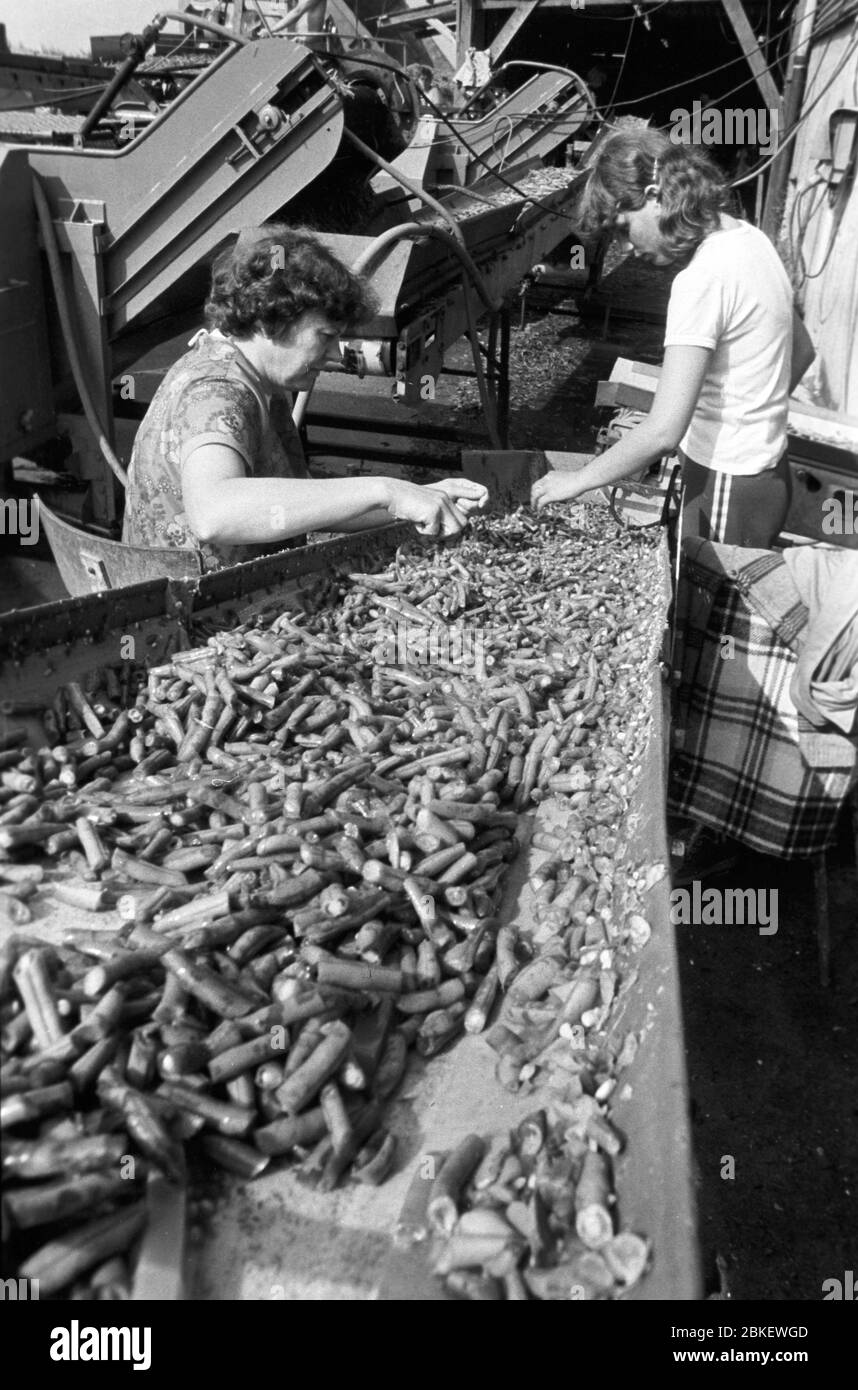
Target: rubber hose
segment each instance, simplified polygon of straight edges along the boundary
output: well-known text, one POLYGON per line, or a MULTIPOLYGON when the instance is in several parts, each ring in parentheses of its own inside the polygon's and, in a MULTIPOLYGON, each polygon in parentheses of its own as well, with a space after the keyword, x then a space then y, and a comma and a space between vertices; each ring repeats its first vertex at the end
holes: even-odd
POLYGON ((463 271, 462 282, 468 327, 468 335, 471 347, 478 390, 485 417, 490 440, 495 449, 501 450, 503 446, 497 428, 496 414, 490 400, 480 352, 480 348, 470 289, 466 276, 463 271))
POLYGON ((421 200, 426 206, 440 215, 450 228, 451 234, 462 248, 465 248, 464 236, 458 223, 448 209, 438 200, 428 193, 375 151, 351 131, 344 129, 344 135, 363 155, 396 180, 408 191, 421 200))
MULTIPOLYGON (((375 257, 396 241, 428 236, 442 240, 458 255, 463 267, 462 279, 468 327, 468 335, 471 346, 478 388, 492 444, 497 450, 502 447, 489 397, 481 360, 472 302, 467 277, 470 276, 486 307, 494 314, 501 305, 492 299, 478 270, 468 253, 443 230, 430 224, 409 223, 383 231, 361 254, 352 268, 355 274, 361 274, 375 257)), ((300 396, 295 408, 297 412, 301 402, 300 396)))
POLYGON ((478 268, 465 248, 445 230, 431 223, 410 222, 390 228, 379 234, 359 256, 352 267, 354 274, 362 274, 368 265, 390 245, 400 240, 413 240, 425 237, 441 240, 453 251, 470 277, 486 308, 494 314, 501 306, 501 302, 493 298, 478 268))

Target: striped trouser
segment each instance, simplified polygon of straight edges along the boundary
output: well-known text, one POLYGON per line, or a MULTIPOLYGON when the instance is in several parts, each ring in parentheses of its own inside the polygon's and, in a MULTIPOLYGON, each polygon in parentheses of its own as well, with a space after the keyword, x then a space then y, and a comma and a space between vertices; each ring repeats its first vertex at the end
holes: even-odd
POLYGON ((680 531, 681 537, 699 537, 719 543, 744 547, 770 549, 784 525, 791 503, 791 475, 786 451, 774 468, 756 475, 738 476, 704 467, 681 453, 683 497, 680 531))

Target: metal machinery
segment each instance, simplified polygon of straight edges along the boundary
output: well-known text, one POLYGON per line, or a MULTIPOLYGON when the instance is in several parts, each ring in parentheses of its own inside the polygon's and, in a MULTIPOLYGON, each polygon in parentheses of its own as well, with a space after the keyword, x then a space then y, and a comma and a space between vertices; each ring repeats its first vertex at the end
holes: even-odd
MULTIPOLYGON (((15 234, 0 241, 6 317, 1 351, 5 387, 0 425, 0 460, 37 451, 63 428, 72 429, 80 474, 91 484, 94 514, 105 532, 118 518, 118 493, 91 426, 123 455, 113 384, 152 342, 160 341, 197 311, 209 259, 242 227, 292 214, 321 171, 347 167, 351 106, 347 90, 328 78, 312 51, 289 40, 268 40, 226 48, 146 129, 121 150, 0 148, 0 196, 15 234), (88 428, 64 413, 82 382, 87 392, 88 428), (57 324, 58 290, 66 324, 57 324)), ((374 201, 361 234, 322 231, 334 251, 371 274, 380 308, 365 337, 347 344, 345 370, 388 377, 405 403, 419 396, 422 379, 438 377, 446 349, 468 331, 475 346, 474 318, 489 314, 488 387, 502 437, 508 326, 501 300, 529 269, 569 233, 579 177, 573 172, 530 202, 493 175, 520 182, 536 159, 590 121, 589 108, 574 79, 550 72, 533 79, 492 116, 443 129, 426 117, 393 165, 421 190, 436 190, 453 226, 385 172, 373 180, 374 201)), ((226 628, 271 604, 300 608, 302 591, 318 574, 376 566, 404 534, 393 526, 374 536, 355 536, 277 555, 194 580, 163 578, 65 601, 0 618, 1 719, 41 740, 40 713, 60 686, 112 661, 130 637, 147 665, 157 664, 194 637, 195 625, 213 620, 226 628)), ((624 1210, 632 1225, 650 1233, 658 1255, 654 1270, 636 1296, 646 1299, 695 1299, 700 1293, 678 976, 666 877, 650 889, 647 909, 654 935, 625 1008, 624 1026, 645 1036, 618 1119, 636 1137, 622 1175, 624 1210)), ((663 685, 655 665, 645 676, 652 731, 634 813, 635 854, 645 863, 666 862, 664 785, 666 736, 663 685)), ((393 1255, 382 1272, 380 1297, 438 1298, 422 1271, 393 1255)), ((481 1082, 466 1101, 495 1124, 502 1109, 496 1092, 481 1082)), ((670 584, 666 545, 661 542, 658 614, 666 625, 670 584)), ((417 1102, 422 1119, 444 1119, 445 1107, 424 1096, 417 1102)), ((369 1211, 358 1193, 351 1221, 360 1226, 369 1211)), ((458 1054, 449 1059, 448 1079, 456 1073, 458 1054)))
MULTIPOLYGON (((119 494, 95 438, 127 459, 129 442, 116 427, 114 385, 146 348, 197 322, 210 259, 242 228, 277 218, 298 223, 308 220, 302 196, 359 168, 364 184, 373 171, 372 124, 345 66, 284 36, 251 42, 237 36, 130 142, 119 150, 0 145, 0 193, 9 233, 0 239, 0 274, 6 311, 0 358, 4 387, 0 409, 0 461, 32 453, 65 430, 71 433, 79 476, 91 485, 93 521, 115 530, 119 494), (88 427, 74 414, 83 399, 88 427)), ((447 348, 473 326, 475 316, 489 314, 488 389, 503 434, 507 324, 501 301, 531 265, 569 233, 576 175, 534 203, 507 186, 533 168, 538 157, 573 136, 591 117, 577 81, 555 72, 534 77, 487 120, 480 119, 438 132, 436 120, 424 119, 392 167, 412 178, 414 196, 389 174, 376 174, 359 235, 321 229, 323 237, 343 259, 370 272, 380 308, 364 339, 347 345, 346 370, 392 377, 401 400, 415 401, 427 376, 438 378, 447 348), (432 211, 418 195, 438 184, 445 211, 432 211), (498 190, 508 201, 496 207, 498 190)))
MULTIPOLYGON (((288 612, 307 606, 319 577, 382 568, 411 531, 402 525, 351 536, 264 558, 192 581, 157 580, 42 606, 34 623, 32 610, 0 616, 0 730, 26 728, 34 747, 45 740, 41 717, 60 687, 70 681, 86 682, 88 674, 132 649, 151 668, 198 639, 199 624, 229 629, 272 606, 288 612)), ((696 1238, 690 1128, 675 934, 670 923, 669 879, 661 876, 646 893, 646 912, 653 935, 641 957, 636 981, 623 1000, 617 1036, 633 1033, 641 1039, 616 1111, 616 1121, 631 1138, 617 1175, 625 1221, 651 1238, 655 1254, 653 1269, 630 1297, 646 1301, 700 1299, 702 1284, 696 1238)), ((339 1291, 355 1274, 349 1234, 368 1230, 376 1264, 362 1271, 355 1297, 364 1297, 371 1286, 381 1300, 435 1300, 446 1297, 430 1274, 421 1247, 405 1253, 389 1241, 391 1225, 423 1152, 445 1145, 466 1114, 469 1129, 508 1127, 516 1103, 524 1114, 534 1106, 532 1095, 515 1101, 494 1082, 490 1050, 478 1040, 466 1037, 432 1063, 434 1084, 415 1083, 413 1106, 422 1144, 410 1153, 384 1207, 371 1190, 356 1184, 339 1196, 337 1231, 330 1227, 325 1269, 339 1291)), ((668 856, 665 834, 666 689, 655 661, 640 673, 641 700, 650 714, 649 737, 630 816, 630 853, 634 863, 664 865, 668 856)), ((226 1232, 204 1255, 223 1267, 227 1241, 230 1280, 215 1297, 268 1298, 264 1253, 257 1273, 249 1260, 239 1295, 232 1277, 244 1243, 235 1212, 225 1212, 226 1232)), ((520 898, 523 880, 534 869, 533 849, 523 848, 513 868, 502 908, 503 919, 527 930, 528 918, 520 898)), ((659 582, 652 594, 653 612, 664 629, 670 600, 670 567, 664 538, 658 553, 659 582)), ((64 905, 49 905, 40 927, 90 926, 89 918, 64 905)), ((270 1218, 265 1220, 280 1259, 288 1235, 270 1218)), ((263 1180, 265 1194, 278 1193, 279 1173, 263 1180)), ((521 830, 528 839, 533 817, 525 814, 521 830)), ((287 1208, 296 1196, 291 1187, 284 1198, 287 1208)))

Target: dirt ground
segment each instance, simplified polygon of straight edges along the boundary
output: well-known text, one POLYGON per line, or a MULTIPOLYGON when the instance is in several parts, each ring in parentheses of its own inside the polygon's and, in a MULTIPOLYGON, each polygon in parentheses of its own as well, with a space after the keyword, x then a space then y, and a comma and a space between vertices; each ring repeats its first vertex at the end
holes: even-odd
MULTIPOLYGON (((813 877, 809 865, 744 852, 728 878, 712 879, 712 885, 779 889, 778 933, 761 937, 753 926, 678 927, 685 1041, 692 1108, 701 1245, 708 1290, 719 1291, 718 1264, 724 1271, 727 1292, 733 1299, 820 1300, 823 1281, 858 1267, 858 895, 853 833, 847 812, 837 850, 830 855, 829 886, 832 929, 832 984, 826 991, 819 986, 813 877)), ((660 362, 661 326, 613 317, 605 339, 601 319, 580 320, 543 308, 531 308, 526 329, 512 331, 510 447, 593 450, 592 405, 597 380, 607 378, 616 356, 660 362)), ((477 414, 472 386, 442 386, 457 414, 473 424, 477 414)))

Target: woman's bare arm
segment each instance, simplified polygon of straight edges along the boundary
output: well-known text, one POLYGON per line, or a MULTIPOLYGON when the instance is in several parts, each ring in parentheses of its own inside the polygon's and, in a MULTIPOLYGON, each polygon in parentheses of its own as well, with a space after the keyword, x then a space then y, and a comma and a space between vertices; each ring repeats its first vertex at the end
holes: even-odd
POLYGON ((803 321, 794 307, 793 318, 791 372, 789 391, 790 395, 802 379, 815 358, 816 354, 812 341, 803 321))
MULTIPOLYGON (((664 362, 652 408, 647 417, 616 444, 578 471, 555 471, 534 483, 531 502, 539 509, 554 502, 570 499, 590 490, 612 484, 637 472, 675 450, 690 424, 712 354, 710 349, 691 346, 672 346, 665 350, 664 362)), ((564 458, 562 453, 549 452, 546 456, 549 462, 562 469, 564 458)))
POLYGON ((449 497, 438 491, 399 480, 376 477, 327 479, 248 477, 242 457, 228 445, 206 444, 195 450, 186 461, 182 474, 184 507, 191 528, 201 542, 226 545, 263 544, 316 530, 360 529, 393 520, 408 520, 424 534, 456 534, 467 522, 449 497))

